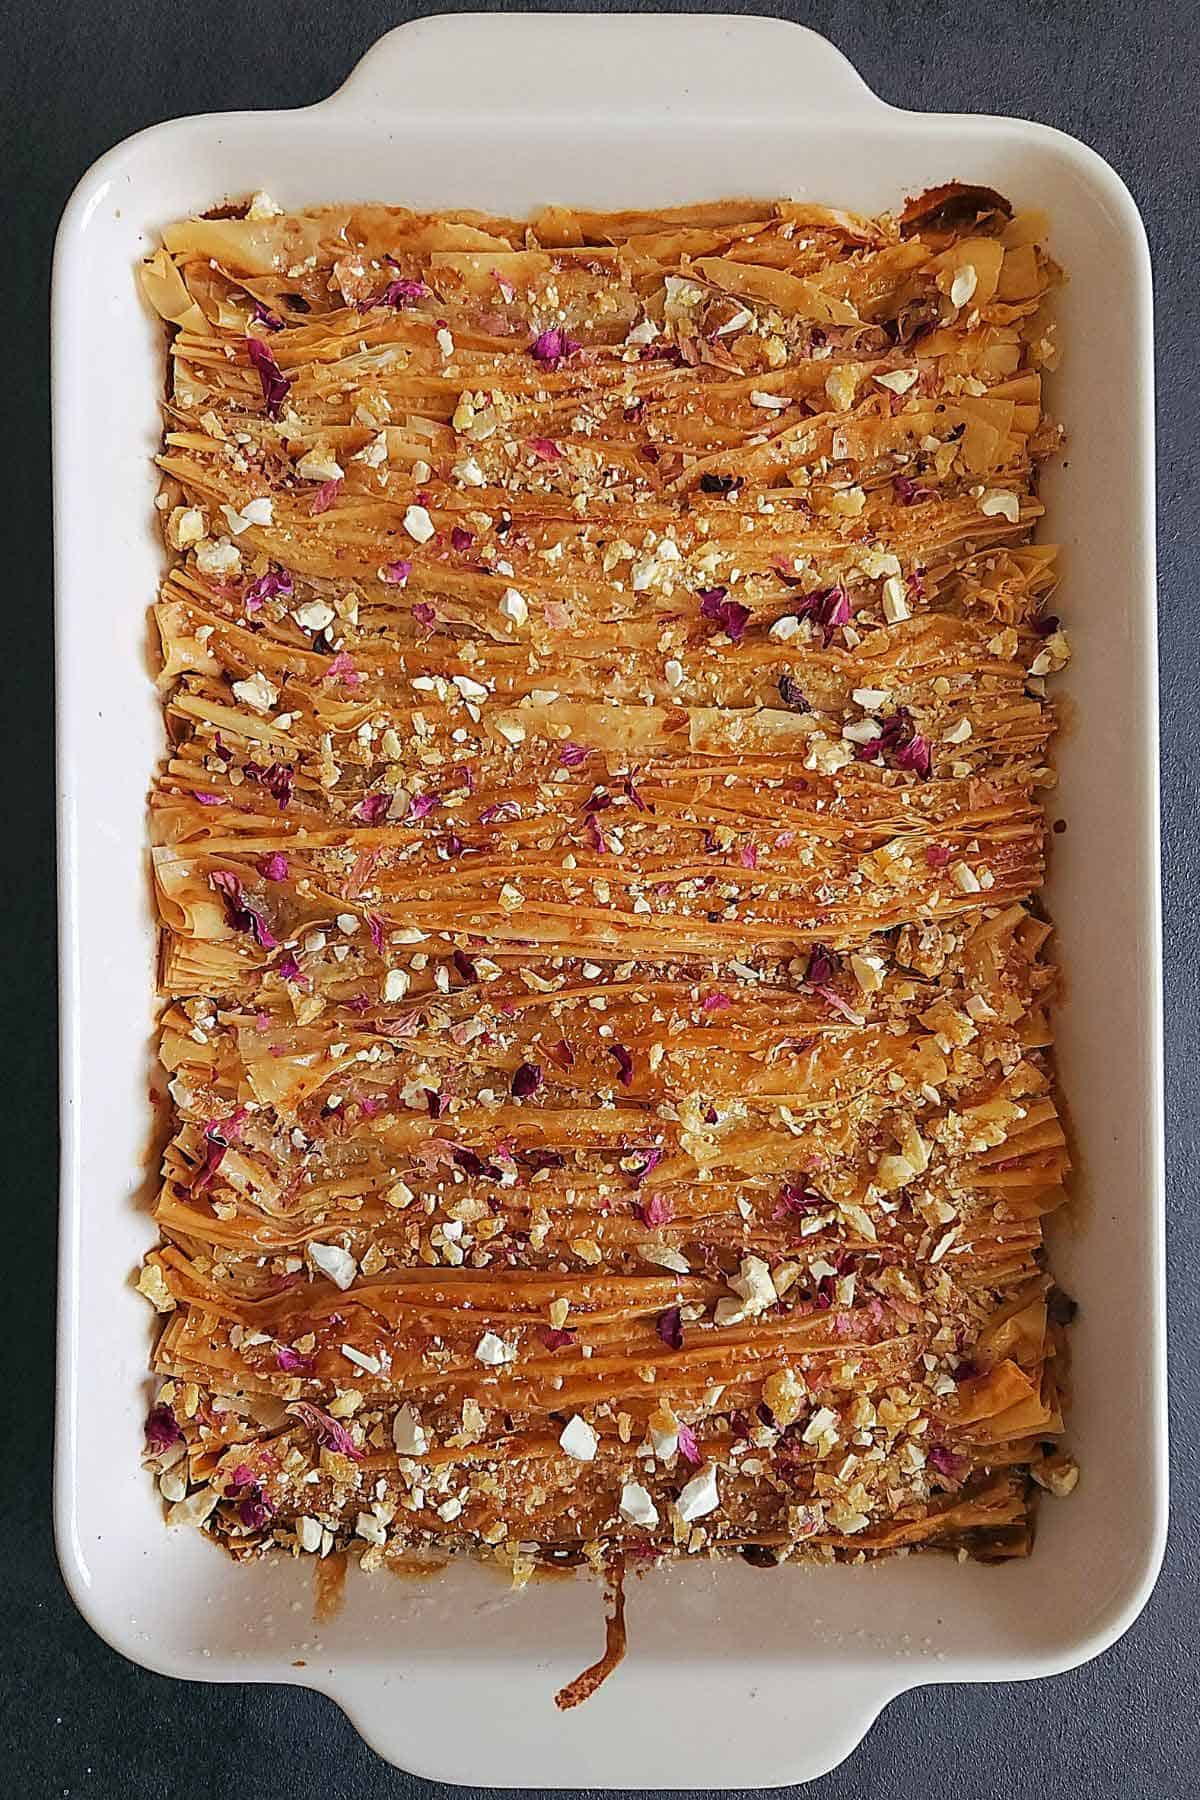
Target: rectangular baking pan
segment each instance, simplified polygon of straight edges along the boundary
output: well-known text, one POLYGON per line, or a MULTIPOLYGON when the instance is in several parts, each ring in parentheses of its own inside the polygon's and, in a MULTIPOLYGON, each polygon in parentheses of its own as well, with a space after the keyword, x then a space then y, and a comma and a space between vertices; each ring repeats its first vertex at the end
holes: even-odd
POLYGON ((81 1611, 103 1638, 140 1664, 181 1677, 304 1683, 333 1697, 381 1754, 429 1778, 494 1785, 742 1788, 810 1779, 846 1756, 890 1697, 925 1682, 1007 1680, 1059 1672, 1105 1649, 1143 1607, 1161 1558, 1166 1504, 1151 312, 1147 243, 1130 195, 1103 160, 1062 133, 1015 119, 906 113, 877 100, 833 46, 804 28, 760 18, 456 15, 409 24, 380 40, 336 95, 308 110, 210 115, 156 126, 110 151, 81 181, 60 226, 53 296, 57 587, 63 1154, 56 1517, 61 1567, 81 1611), (599 1652, 601 1593, 588 1580, 541 1581, 514 1595, 492 1571, 460 1565, 425 1581, 351 1578, 344 1610, 326 1626, 313 1625, 309 1562, 235 1567, 195 1533, 168 1533, 139 1456, 152 1322, 130 1274, 153 1236, 150 1110, 154 941, 146 870, 144 798, 162 739, 144 616, 162 569, 152 504, 163 378, 162 328, 140 304, 133 269, 167 221, 262 187, 290 208, 357 198, 521 213, 553 199, 593 207, 653 206, 735 194, 792 195, 873 212, 949 178, 986 183, 1051 215, 1050 248, 1070 273, 1060 304, 1065 361, 1049 385, 1049 408, 1068 423, 1069 454, 1046 475, 1047 532, 1065 545, 1061 604, 1075 647, 1056 795, 1050 898, 1066 980, 1058 1040, 1077 1163, 1075 1219, 1055 1231, 1058 1278, 1078 1299, 1071 1437, 1084 1473, 1073 1498, 1044 1505, 1033 1558, 993 1568, 924 1555, 857 1570, 688 1564, 631 1583, 629 1659, 587 1706, 560 1715, 552 1692, 599 1652))

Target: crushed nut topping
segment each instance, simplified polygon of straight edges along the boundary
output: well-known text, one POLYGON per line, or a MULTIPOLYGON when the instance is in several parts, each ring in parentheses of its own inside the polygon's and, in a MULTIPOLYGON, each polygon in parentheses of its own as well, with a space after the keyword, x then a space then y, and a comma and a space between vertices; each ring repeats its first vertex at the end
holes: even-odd
POLYGON ((530 222, 360 206, 287 216, 260 194, 245 217, 185 220, 147 263, 147 290, 173 329, 159 512, 172 561, 155 609, 170 749, 151 802, 166 1067, 174 1116, 141 1291, 161 1317, 146 1451, 171 1522, 197 1525, 238 1555, 355 1553, 366 1567, 444 1547, 498 1559, 521 1586, 538 1560, 614 1567, 625 1554, 853 1560, 927 1545, 998 1558, 1028 1551, 1036 1490, 1068 1493, 1078 1474, 1060 1439, 1064 1306, 1046 1271, 1041 1220, 1064 1199, 1068 1162, 1049 1045, 1054 980, 1038 896, 1054 717, 1044 689, 1071 651, 1054 615, 1055 551, 1037 543, 1039 465, 1061 442, 1040 401, 1055 269, 1030 219, 975 189, 874 220, 803 203, 705 205, 659 218, 551 208, 530 222))

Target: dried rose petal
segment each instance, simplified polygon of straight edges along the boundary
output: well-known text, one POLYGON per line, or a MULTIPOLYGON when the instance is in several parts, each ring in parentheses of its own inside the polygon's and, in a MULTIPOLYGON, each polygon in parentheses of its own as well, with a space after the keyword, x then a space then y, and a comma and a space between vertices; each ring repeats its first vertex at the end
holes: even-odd
POLYGON ((408 559, 398 559, 383 566, 379 572, 380 579, 387 584, 403 587, 407 582, 412 570, 412 562, 408 559))
POLYGON ((622 785, 628 798, 636 810, 643 812, 651 810, 641 795, 635 784, 633 774, 629 773, 622 778, 622 785))
POLYGON ((624 1046, 617 1044, 608 1047, 610 1055, 614 1057, 618 1065, 619 1077, 622 1085, 628 1086, 632 1084, 634 1068, 632 1056, 624 1046))
POLYGON ((651 1172, 655 1169, 662 1160, 665 1153, 661 1147, 653 1147, 647 1152, 645 1160, 634 1176, 635 1184, 640 1186, 651 1172))
POLYGON ((391 795, 387 793, 373 793, 364 797, 353 810, 356 817, 368 825, 376 825, 386 819, 391 803, 391 795))
POLYGON ((417 1159, 427 1169, 431 1171, 443 1166, 452 1165, 457 1161, 458 1151, 454 1145, 442 1138, 432 1138, 416 1146, 414 1153, 417 1159))
POLYGON ((816 1286, 813 1298, 814 1303, 818 1310, 831 1310, 835 1294, 835 1276, 826 1275, 821 1277, 816 1286))
POLYGON ((251 934, 261 949, 269 950, 277 947, 278 941, 268 927, 262 913, 248 902, 240 879, 233 871, 217 870, 210 873, 210 884, 222 895, 228 920, 235 929, 251 934))
POLYGON ((183 1432, 170 1406, 161 1402, 152 1406, 144 1422, 144 1431, 147 1450, 157 1456, 183 1440, 183 1432))
POLYGON ((677 1441, 679 1451, 690 1464, 697 1465, 703 1460, 694 1432, 686 1423, 680 1423, 678 1427, 677 1441))
POLYGON ((536 1064, 522 1063, 515 1072, 512 1079, 511 1090, 514 1098, 523 1099, 535 1094, 542 1085, 543 1078, 540 1066, 536 1064))
POLYGON ((466 1146, 456 1146, 453 1152, 453 1163, 467 1173, 480 1179, 494 1172, 475 1151, 466 1146))
POLYGON ((288 570, 269 570, 252 583, 243 596, 243 604, 247 612, 257 611, 264 601, 271 598, 291 598, 294 592, 292 576, 288 570))
POLYGON ((266 412, 271 419, 278 419, 289 392, 291 383, 283 374, 266 344, 261 338, 249 334, 245 341, 249 358, 259 375, 266 412))
POLYGON ((289 1346, 278 1346, 276 1352, 277 1367, 286 1374, 306 1374, 311 1372, 315 1366, 313 1358, 303 1355, 289 1346))
POLYGON ((878 741, 884 756, 894 767, 913 770, 924 778, 929 778, 932 771, 932 756, 929 741, 918 732, 907 708, 899 707, 883 724, 881 737, 878 741))
POLYGON ((384 931, 384 921, 377 915, 368 913, 367 918, 368 933, 372 944, 376 951, 382 951, 384 931))
POLYGON ((757 847, 752 844, 742 846, 739 852, 739 859, 742 866, 749 870, 757 869, 757 847))
POLYGON ((549 369, 555 369, 581 347, 561 328, 551 328, 540 333, 529 347, 529 354, 549 369))
POLYGON ((815 1210, 819 1210, 827 1204, 821 1195, 814 1189, 789 1183, 784 1185, 779 1194, 773 1217, 778 1218, 786 1217, 789 1212, 803 1217, 815 1210))
MULTIPOLYGON (((785 555, 776 555, 771 560, 771 566, 782 581, 789 587, 795 587, 801 584, 806 577, 795 569, 793 559, 785 555)), ((796 604, 802 614, 808 609, 809 600, 802 600, 796 604)))
POLYGON ((337 680, 352 688, 357 687, 361 681, 362 677, 348 652, 343 650, 335 655, 326 666, 322 676, 322 680, 337 680))
POLYGON ((835 953, 824 945, 816 944, 811 947, 805 978, 806 983, 811 986, 825 986, 837 975, 839 964, 835 953))
POLYGON ((464 551, 471 547, 474 541, 474 536, 464 528, 456 525, 451 529, 450 538, 452 547, 457 551, 464 551))
POLYGON ((249 1114, 245 1107, 239 1107, 224 1118, 212 1118, 206 1123, 205 1134, 208 1139, 227 1145, 240 1141, 242 1128, 249 1114))
POLYGON ((269 881, 283 881, 288 879, 289 865, 287 856, 281 852, 272 852, 261 859, 257 865, 261 874, 269 881))
POLYGON ((198 1195, 206 1191, 211 1186, 228 1147, 227 1141, 209 1131, 205 1139, 205 1159, 194 1175, 191 1185, 192 1192, 198 1195))
POLYGON ((920 734, 914 734, 910 741, 895 752, 893 760, 896 766, 901 768, 912 769, 924 778, 929 778, 931 774, 931 748, 928 740, 920 734))
POLYGON ((310 516, 319 516, 331 507, 343 485, 342 478, 336 478, 321 484, 315 491, 309 509, 310 516))
POLYGON ((192 797, 202 806, 216 806, 224 803, 221 796, 211 792, 195 790, 192 797))
POLYGON ((537 1335, 541 1341, 549 1350, 553 1351, 572 1346, 577 1342, 577 1334, 570 1330, 556 1328, 540 1324, 537 1328, 537 1335))
POLYGON ((252 320, 262 325, 270 332, 276 332, 284 328, 284 320, 258 299, 252 297, 252 320))
POLYGON ((546 1168, 560 1168, 565 1166, 565 1158, 562 1152, 540 1148, 531 1148, 521 1152, 521 1162, 533 1172, 546 1168))
POLYGON ((560 446, 550 438, 538 436, 532 437, 528 440, 529 447, 537 458, 545 461, 554 462, 561 460, 563 456, 563 452, 560 446))
POLYGON ((577 744, 568 742, 560 746, 559 759, 560 765, 567 768, 574 768, 580 766, 590 756, 591 752, 588 748, 577 744))
POLYGON ((798 682, 787 672, 779 677, 778 688, 781 700, 786 707, 806 713, 811 711, 811 707, 798 682))
POLYGON ((437 623, 437 617, 433 606, 426 602, 420 602, 413 605, 412 610, 412 617, 419 624, 428 629, 433 629, 437 623))
POLYGON ((740 642, 750 615, 750 610, 739 602, 728 599, 728 590, 724 586, 699 590, 701 616, 717 625, 734 643, 740 642))
POLYGON ((254 1480, 246 1484, 237 1506, 239 1519, 243 1525, 252 1530, 260 1530, 267 1524, 275 1509, 273 1504, 265 1494, 260 1484, 254 1480))
POLYGON ((732 1002, 728 994, 721 990, 712 990, 705 997, 701 1004, 701 1010, 706 1013, 725 1009, 731 1006, 732 1002))
POLYGON ((460 948, 455 948, 452 954, 452 959, 455 969, 465 982, 474 983, 478 978, 475 965, 465 951, 460 948))
POLYGON ((517 819, 521 816, 520 803, 512 799, 492 804, 481 810, 478 821, 481 825, 517 819))
POLYGON ((909 506, 934 497, 934 490, 917 486, 910 478, 902 474, 898 474, 893 477, 893 489, 897 499, 902 505, 909 506))
POLYGON ((657 1317, 656 1322, 657 1333, 666 1345, 675 1350, 682 1350, 684 1342, 680 1307, 676 1306, 666 1310, 657 1317))
POLYGON ((836 586, 822 596, 812 614, 814 620, 821 628, 827 645, 836 630, 849 622, 851 615, 848 597, 842 587, 836 586))
POLYGON ((925 859, 928 866, 932 868, 938 868, 945 867, 950 861, 953 855, 953 850, 948 846, 933 844, 927 844, 925 851, 925 859))
POLYGON ((664 1225, 671 1220, 673 1211, 669 1198, 656 1192, 640 1204, 641 1217, 647 1226, 654 1228, 664 1225))
POLYGON ((422 281, 398 278, 389 283, 377 303, 391 306, 397 309, 410 307, 429 295, 430 291, 422 281))
POLYGON ((269 791, 276 800, 280 811, 286 810, 290 804, 293 797, 295 781, 295 770, 291 765, 276 763, 271 764, 261 777, 263 786, 269 791))
POLYGON ((832 1010, 852 1025, 858 1026, 862 1024, 862 1018, 829 984, 818 984, 814 991, 820 995, 832 1010))
POLYGON ((441 796, 437 793, 426 793, 412 798, 408 815, 409 821, 419 821, 424 818, 441 803, 441 796))
POLYGON ((327 1448, 356 1460, 361 1460, 363 1455, 346 1428, 339 1422, 310 1402, 297 1401, 290 1404, 286 1410, 306 1426, 322 1447, 327 1448))
MULTIPOLYGON (((823 641, 827 646, 837 629, 850 621, 851 613, 847 594, 840 584, 826 590, 815 590, 793 603, 796 616, 810 619, 821 631, 823 641)), ((798 579, 779 567, 779 572, 784 580, 790 583, 798 579)))

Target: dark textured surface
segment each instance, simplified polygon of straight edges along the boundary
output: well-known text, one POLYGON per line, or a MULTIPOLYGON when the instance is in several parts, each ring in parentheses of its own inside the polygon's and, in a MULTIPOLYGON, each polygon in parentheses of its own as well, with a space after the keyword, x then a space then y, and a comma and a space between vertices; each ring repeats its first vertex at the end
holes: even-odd
MULTIPOLYGON (((331 90, 383 29, 429 9, 362 0, 265 0, 240 8, 162 0, 62 0, 56 8, 9 2, 0 63, 0 139, 10 201, 4 272, 8 426, 3 432, 5 527, 5 854, 3 897, 7 1079, 5 1400, 22 1418, 3 1429, 0 1728, 6 1793, 142 1800, 431 1800, 443 1790, 392 1771, 364 1747, 331 1702, 296 1690, 175 1684, 130 1666, 101 1644, 76 1615, 56 1573, 49 1526, 55 1158, 50 720, 49 535, 45 292, 54 225, 74 181, 101 151, 143 125, 184 112, 309 103, 331 90)), ((1200 502, 1195 483, 1196 421, 1200 416, 1200 281, 1194 264, 1200 224, 1200 14, 1192 1, 926 0, 743 7, 728 2, 708 10, 777 12, 826 32, 884 97, 908 108, 1005 112, 1047 121, 1093 144, 1127 180, 1146 220, 1154 256, 1158 305, 1161 621, 1173 1398, 1173 1530, 1165 1569, 1149 1608, 1120 1644, 1096 1662, 1056 1680, 1012 1687, 927 1689, 896 1701, 847 1764, 806 1791, 820 1800, 1087 1796, 1087 1800, 1181 1800, 1200 1788, 1200 1588, 1196 1435, 1200 1418, 1196 1202, 1200 1035, 1192 927, 1198 871, 1194 627, 1200 578, 1200 502)), ((1120 946, 1114 946, 1113 980, 1122 979, 1120 946)))

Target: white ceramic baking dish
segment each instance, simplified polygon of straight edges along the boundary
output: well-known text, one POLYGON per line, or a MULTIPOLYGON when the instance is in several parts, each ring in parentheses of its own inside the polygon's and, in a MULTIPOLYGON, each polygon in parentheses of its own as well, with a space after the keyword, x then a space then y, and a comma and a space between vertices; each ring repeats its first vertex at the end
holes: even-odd
POLYGON ((1166 1503, 1150 283, 1144 231, 1125 187, 1092 151, 1046 127, 1008 119, 904 113, 878 101, 829 42, 777 20, 714 17, 454 16, 409 25, 382 39, 333 98, 304 111, 203 116, 154 127, 109 152, 83 179, 61 223, 55 272, 54 333, 64 1154, 56 1498, 59 1557, 71 1592, 93 1628, 134 1661, 181 1677, 298 1682, 332 1695, 380 1753, 428 1777, 496 1785, 722 1788, 795 1782, 827 1770, 852 1748, 890 1697, 920 1683, 1024 1678, 1059 1671, 1098 1653, 1126 1629, 1144 1603, 1161 1559, 1166 1503), (1060 308, 1067 355, 1049 403, 1069 423, 1070 455, 1046 480, 1050 528, 1066 547, 1062 601, 1077 653, 1067 681, 1076 718, 1063 743, 1050 893, 1067 980, 1058 1041, 1079 1153, 1077 1223, 1057 1234, 1059 1277, 1080 1300, 1071 1434, 1085 1473, 1071 1501, 1045 1504, 1033 1559, 994 1568, 918 1556, 859 1571, 687 1566, 632 1583, 629 1660, 589 1704, 560 1715, 551 1694, 599 1651, 601 1594, 587 1580, 554 1580, 513 1596, 491 1572, 462 1566, 426 1582, 352 1578, 344 1611, 322 1629, 312 1625, 309 1563, 237 1568, 194 1533, 168 1533, 138 1460, 152 1323, 130 1275, 153 1230, 147 1215, 152 954, 142 806, 162 727, 148 671, 145 613, 161 568, 151 504, 164 363, 160 326, 141 309, 132 272, 166 221, 261 186, 291 206, 364 197, 522 212, 548 200, 635 207, 740 193, 809 197, 873 211, 947 178, 985 182, 1052 215, 1052 247, 1072 276, 1060 308))

